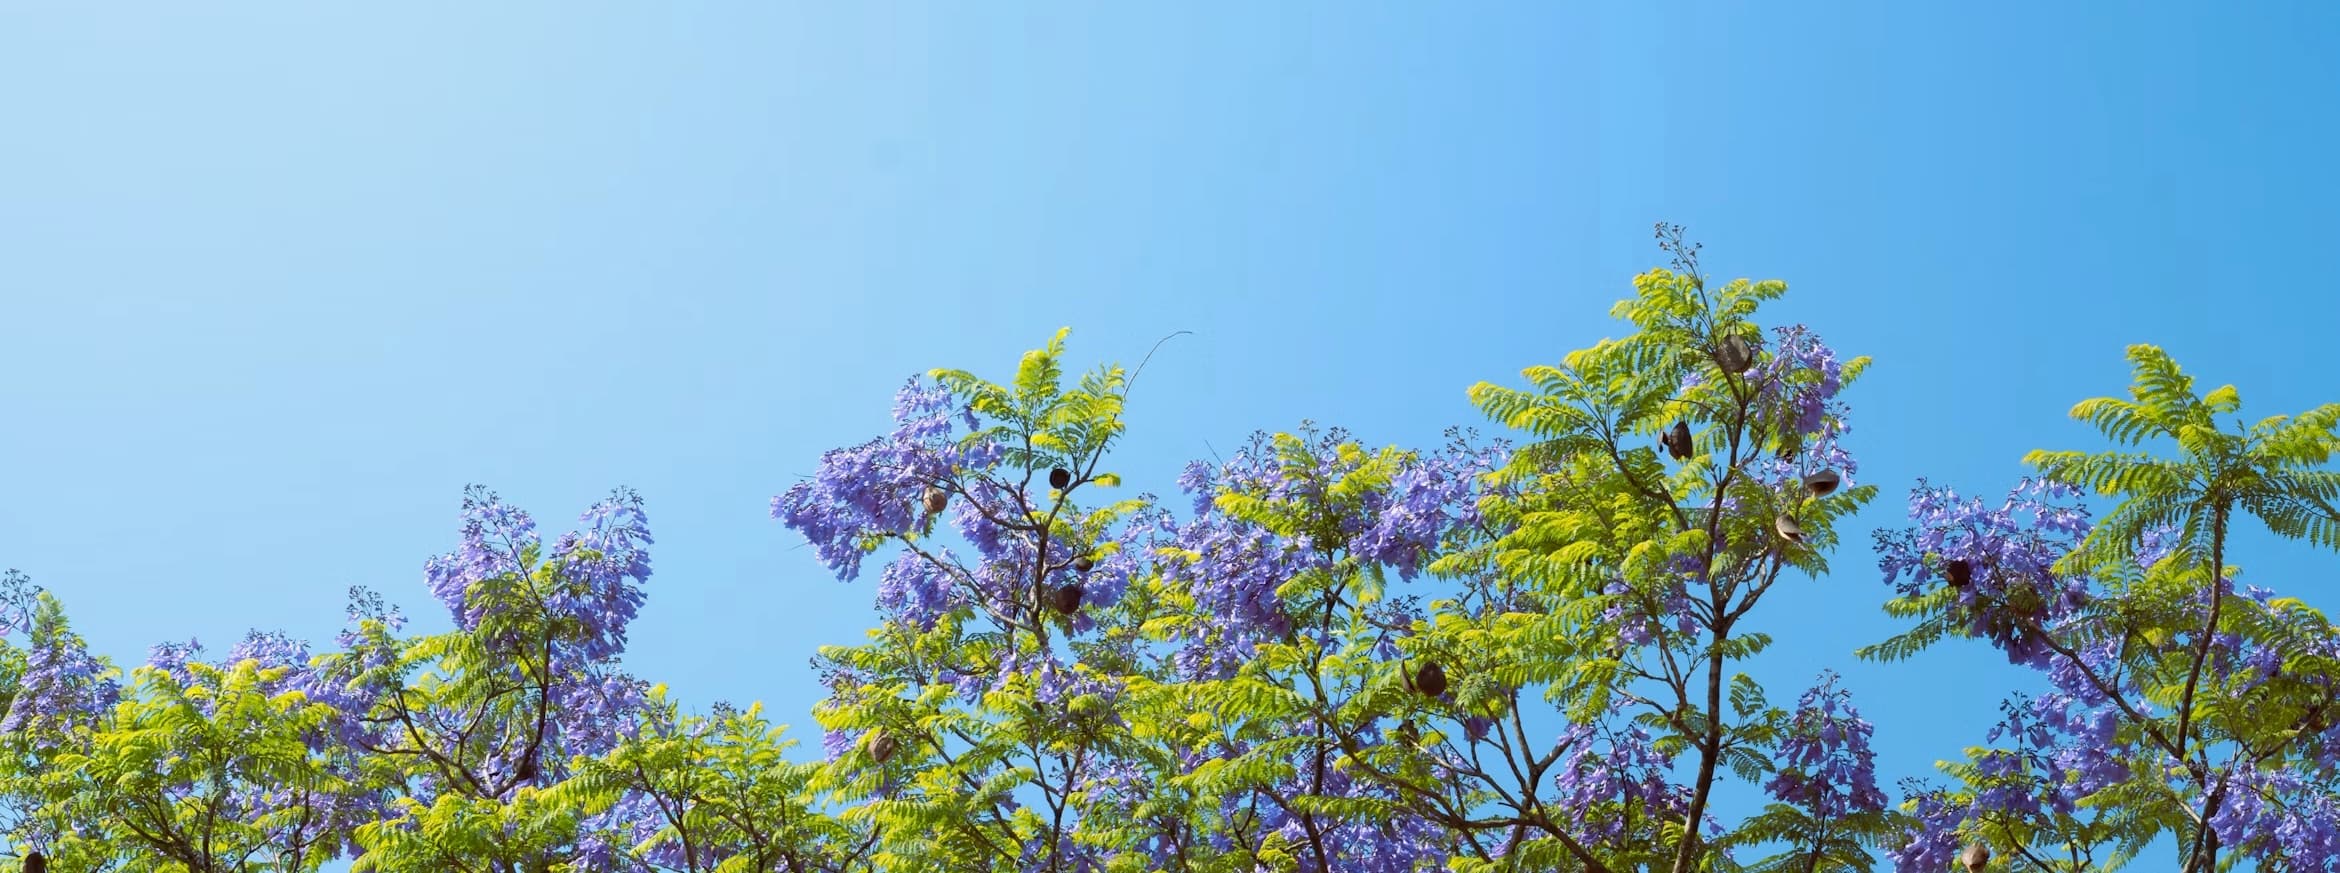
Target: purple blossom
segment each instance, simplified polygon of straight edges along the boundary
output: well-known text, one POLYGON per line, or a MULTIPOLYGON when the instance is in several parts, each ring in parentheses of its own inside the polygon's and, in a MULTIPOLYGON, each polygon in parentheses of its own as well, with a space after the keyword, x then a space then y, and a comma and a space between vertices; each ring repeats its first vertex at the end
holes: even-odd
POLYGON ((1631 809, 1633 819, 1648 821, 1686 814, 1689 804, 1689 791, 1671 782, 1672 758, 1657 752, 1647 731, 1638 725, 1628 725, 1621 731, 1588 724, 1575 724, 1562 734, 1558 744, 1569 750, 1557 768, 1553 780, 1559 796, 1555 805, 1572 813, 1570 824, 1580 842, 1612 844, 1625 838, 1623 809, 1631 809))
POLYGON ((1749 474, 1774 489, 1799 482, 1805 474, 1831 468, 1841 475, 1843 487, 1853 486, 1859 467, 1857 459, 1841 447, 1842 438, 1850 432, 1849 409, 1839 398, 1843 385, 1843 365, 1836 352, 1805 325, 1775 327, 1771 353, 1747 376, 1759 389, 1760 402, 1783 417, 1797 436, 1798 453, 1788 458, 1761 456, 1747 460, 1749 474))
POLYGON ((930 628, 941 615, 955 610, 964 604, 964 595, 955 584, 952 572, 958 565, 948 548, 938 550, 934 560, 914 552, 904 551, 885 567, 878 589, 877 605, 897 619, 920 629, 930 628))
POLYGON ((82 638, 72 632, 56 599, 44 593, 32 594, 32 617, 28 623, 24 670, 0 720, 0 735, 21 735, 44 747, 58 745, 77 731, 93 727, 120 699, 121 690, 110 664, 90 652, 82 638))
POLYGON ((1226 676, 1262 642, 1282 639, 1293 630, 1297 604, 1286 603, 1278 592, 1294 578, 1330 572, 1345 558, 1392 569, 1401 580, 1414 580, 1437 549, 1479 523, 1477 484, 1503 457, 1500 447, 1474 448, 1459 438, 1439 454, 1405 454, 1377 487, 1340 489, 1337 499, 1331 486, 1361 472, 1372 457, 1350 443, 1346 432, 1335 428, 1283 446, 1261 433, 1218 468, 1191 464, 1179 481, 1193 496, 1198 516, 1174 527, 1165 516, 1132 520, 1132 545, 1139 530, 1180 557, 1158 565, 1164 581, 1181 586, 1194 600, 1198 620, 1175 659, 1180 675, 1203 678, 1226 676), (1219 510, 1216 500, 1227 493, 1288 505, 1326 522, 1320 527, 1287 534, 1219 510))
POLYGON ((1827 435, 1831 418, 1843 418, 1835 399, 1842 389, 1842 365, 1835 353, 1809 328, 1803 325, 1775 327, 1771 352, 1750 376, 1761 387, 1766 398, 1782 404, 1791 415, 1798 433, 1805 435, 1827 435))
MULTIPOLYGON (((1314 822, 1330 857, 1329 870, 1310 849, 1293 853, 1300 869, 1312 873, 1407 873, 1444 864, 1452 836, 1426 819, 1402 813, 1388 820, 1320 817, 1314 822)), ((1295 846, 1312 847, 1305 823, 1279 803, 1258 803, 1239 792, 1222 797, 1222 812, 1230 821, 1251 821, 1256 834, 1280 833, 1295 846), (1257 820, 1250 818, 1256 808, 1257 820)), ((1369 781, 1358 780, 1343 768, 1327 767, 1319 784, 1297 780, 1264 788, 1261 793, 1271 797, 1284 798, 1306 793, 1332 798, 1354 798, 1393 801, 1399 799, 1387 789, 1369 781)), ((1223 831, 1211 834, 1222 852, 1231 846, 1223 831)))
POLYGON ((647 581, 651 571, 647 547, 653 542, 639 495, 622 488, 582 513, 578 529, 561 535, 549 557, 561 580, 548 597, 550 613, 573 621, 581 631, 569 642, 576 656, 594 664, 612 660, 625 648, 626 630, 646 598, 640 586, 647 581))
POLYGON ((1947 793, 1938 789, 1927 789, 1912 780, 1905 780, 1901 785, 1912 807, 1913 828, 1905 833, 1899 845, 1887 851, 1897 873, 1938 873, 1952 868, 1960 849, 1959 828, 1970 815, 1968 806, 1958 803, 1947 793))
POLYGON ((163 642, 151 646, 147 666, 165 673, 182 686, 192 681, 192 675, 187 669, 188 663, 200 661, 204 649, 199 640, 191 637, 184 643, 163 642))
POLYGON ((1961 500, 1955 491, 1921 482, 1911 495, 1909 515, 1915 526, 1900 532, 1879 532, 1880 571, 1905 596, 1917 595, 1953 561, 1965 561, 1971 569, 1972 581, 1960 589, 1957 600, 1969 634, 1986 638, 2006 652, 2011 662, 2045 669, 2051 653, 2042 632, 2073 613, 2089 599, 2089 579, 2059 575, 2051 568, 2077 546, 2091 528, 2086 508, 2077 504, 2080 494, 2068 485, 2027 478, 1995 509, 1978 500, 1961 500))
POLYGON ((830 729, 823 733, 822 746, 825 760, 833 762, 839 760, 852 751, 858 741, 858 733, 830 729))
POLYGON ((1836 687, 1837 674, 1825 672, 1818 683, 1799 698, 1797 709, 1791 716, 1779 754, 1780 768, 1764 789, 1781 801, 1812 811, 1818 819, 1839 819, 1854 814, 1881 810, 1887 801, 1875 782, 1874 756, 1868 744, 1874 729, 1850 702, 1849 692, 1836 687))
POLYGON ((487 605, 472 594, 472 586, 486 580, 499 579, 523 573, 527 556, 540 545, 532 518, 522 510, 505 505, 492 493, 476 486, 467 489, 462 508, 463 525, 459 549, 431 559, 425 563, 426 581, 434 596, 449 609, 459 627, 468 630, 478 627, 487 605))
MULTIPOLYGON (((652 542, 639 495, 621 488, 580 515, 580 529, 562 534, 544 561, 554 570, 552 585, 541 587, 534 576, 542 545, 528 513, 505 504, 493 493, 475 486, 466 491, 460 548, 425 562, 426 580, 434 595, 447 606, 460 629, 474 632, 492 618, 510 617, 492 612, 523 604, 542 611, 541 620, 562 626, 556 659, 602 663, 614 658, 624 649, 626 629, 645 597, 641 587, 650 574, 647 546, 652 542)), ((517 645, 517 639, 493 641, 504 646, 517 645)))
POLYGON ((996 445, 961 445, 951 440, 954 418, 972 432, 978 424, 970 410, 953 406, 949 392, 940 386, 913 378, 897 393, 893 414, 896 428, 886 436, 860 445, 825 452, 814 476, 772 499, 771 516, 808 539, 822 562, 836 572, 841 581, 857 577, 862 557, 874 546, 873 537, 910 533, 920 528, 924 518, 920 500, 926 487, 944 484, 957 468, 986 468, 1000 456, 996 445))
POLYGON ((2340 871, 2340 795, 2334 792, 2329 781, 2282 770, 2260 770, 2245 764, 2224 777, 2227 789, 2225 802, 2209 819, 2221 842, 2264 862, 2279 861, 2289 870, 2340 871))

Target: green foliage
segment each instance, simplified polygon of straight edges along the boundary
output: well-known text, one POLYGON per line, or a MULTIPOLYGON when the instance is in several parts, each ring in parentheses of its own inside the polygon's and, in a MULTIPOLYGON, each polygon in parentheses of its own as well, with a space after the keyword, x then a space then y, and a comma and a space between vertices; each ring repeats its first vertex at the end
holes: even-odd
POLYGON ((297 691, 273 689, 287 671, 248 660, 225 668, 189 663, 185 683, 162 670, 142 668, 133 673, 134 692, 118 707, 84 752, 60 755, 40 778, 60 817, 98 821, 95 839, 109 846, 124 873, 263 868, 296 872, 320 869, 350 834, 316 826, 351 789, 355 750, 321 741, 335 713, 297 691), (253 809, 248 802, 254 792, 280 792, 287 801, 271 808, 253 809))
POLYGON ((770 873, 774 871, 840 871, 853 869, 871 841, 813 806, 811 785, 823 765, 790 761, 785 755, 796 743, 783 737, 786 728, 765 722, 758 704, 743 710, 721 707, 711 716, 684 716, 659 686, 651 690, 635 734, 606 755, 576 760, 569 778, 545 792, 546 803, 595 816, 624 801, 648 805, 662 827, 637 843, 632 832, 612 831, 605 836, 613 844, 630 846, 628 863, 648 866, 653 858, 680 853, 686 866, 723 873, 770 873))
POLYGON ((2050 478, 2121 499, 2119 505, 2092 530, 2084 547, 2071 555, 2061 569, 2078 575, 2134 558, 2134 546, 2151 527, 2177 526, 2185 543, 2220 567, 2230 516, 2238 508, 2260 519, 2278 534, 2340 551, 2340 471, 2322 469, 2340 447, 2340 404, 2327 404, 2294 417, 2274 416, 2245 427, 2221 430, 2216 416, 2239 412, 2240 396, 2232 384, 2195 396, 2191 379, 2158 347, 2137 344, 2127 351, 2136 375, 2131 399, 2097 398, 2076 404, 2071 416, 2091 423, 2121 446, 2137 446, 2156 439, 2175 442, 2178 457, 2163 458, 2136 452, 2033 451, 2025 460, 2050 478))

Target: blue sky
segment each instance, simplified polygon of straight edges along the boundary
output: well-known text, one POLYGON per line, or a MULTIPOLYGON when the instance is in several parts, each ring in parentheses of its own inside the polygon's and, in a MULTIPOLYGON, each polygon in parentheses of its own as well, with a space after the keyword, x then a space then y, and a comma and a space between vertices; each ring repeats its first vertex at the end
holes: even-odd
MULTIPOLYGON (((816 645, 859 639, 873 585, 839 585, 766 513, 769 497, 811 470, 820 451, 877 433, 902 379, 936 365, 999 373, 1063 324, 1076 362, 1138 359, 1160 335, 1187 329, 1146 370, 1116 464, 1134 487, 1167 493, 1182 462, 1308 417, 1377 442, 1431 444, 1448 424, 1479 424, 1462 391, 1621 332, 1606 310, 1659 255, 1650 224, 1686 223, 1714 274, 1788 280, 1773 321, 1806 320, 1839 349, 1878 360, 1850 396, 1864 478, 1886 488, 1864 522, 1894 524, 1918 475, 1993 496, 2012 483, 2029 448, 2098 446, 2064 411, 2126 385, 2125 344, 2161 343, 2209 384, 2238 383, 2254 418, 2340 399, 2328 336, 2340 306, 2321 274, 2340 207, 2340 171, 2330 159, 2340 16, 2315 3, 2084 11, 2080 4, 1583 6, 1472 4, 1468 13, 1364 4, 1023 5, 645 4, 600 7, 512 2, 355 9, 156 6, 109 18, 58 4, 0 6, 0 559, 58 593, 93 644, 132 663, 154 642, 195 636, 221 647, 254 626, 329 640, 350 584, 372 585, 435 625, 420 565, 454 544, 460 487, 484 482, 556 529, 615 484, 643 492, 658 539, 652 599, 633 631, 629 666, 695 702, 760 699, 803 729, 817 690, 805 662, 816 645)), ((1977 643, 1884 669, 1848 657, 1891 631, 1864 532, 1853 531, 1831 577, 1783 590, 1758 615, 1781 640, 1763 675, 1782 699, 1834 664, 1874 722, 1887 774, 1918 773, 1981 737, 2015 671, 1977 643)), ((2239 556, 2251 580, 2332 608, 2329 559, 2254 535, 2239 556)))

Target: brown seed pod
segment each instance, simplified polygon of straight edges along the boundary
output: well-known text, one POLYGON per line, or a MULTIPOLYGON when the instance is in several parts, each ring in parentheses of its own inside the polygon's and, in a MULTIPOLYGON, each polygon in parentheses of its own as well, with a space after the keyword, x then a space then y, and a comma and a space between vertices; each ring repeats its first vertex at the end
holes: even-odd
POLYGON ((1753 364, 1753 354, 1745 340, 1736 333, 1724 338, 1717 348, 1716 359, 1722 369, 1734 375, 1743 373, 1753 364))
POLYGON ((1789 541, 1799 543, 1804 542, 1804 531, 1793 517, 1782 514, 1775 519, 1775 527, 1779 535, 1789 541))
POLYGON ((1435 660, 1424 664, 1414 676, 1414 688, 1421 694, 1434 698, 1443 696, 1448 686, 1447 678, 1441 666, 1435 660))
POLYGON ((1829 469, 1803 477, 1803 485, 1814 497, 1824 497, 1836 490, 1841 482, 1841 477, 1836 471, 1829 469))
POLYGON ((1972 564, 1965 559, 1954 559, 1946 562, 1944 574, 1949 585, 1954 588, 1963 588, 1970 584, 1972 579, 1972 564))
POLYGON ((1050 471, 1048 480, 1051 487, 1058 490, 1066 489, 1072 483, 1072 474, 1067 470, 1058 466, 1050 471))
POLYGON ((47 858, 40 852, 36 850, 25 856, 23 863, 23 873, 47 873, 47 858))
POLYGON ((948 506, 949 494, 939 487, 929 486, 924 491, 922 497, 924 509, 929 514, 940 513, 948 506))
POLYGON ((1089 556, 1083 555, 1075 558, 1070 565, 1075 571, 1084 574, 1090 572, 1093 568, 1096 562, 1089 556))
POLYGON ((873 761, 879 764, 885 763, 894 753, 897 749, 898 743, 893 737, 882 729, 873 729, 869 737, 868 751, 873 761))
POLYGON ((533 781, 538 775, 538 766, 533 756, 521 761, 516 773, 517 779, 521 781, 533 781))
POLYGON ((1066 615, 1072 615, 1078 610, 1084 593, 1081 584, 1073 583, 1056 588, 1050 595, 1050 605, 1059 612, 1066 615))
POLYGON ((1970 871, 1977 873, 1985 868, 1990 860, 1991 854, 1986 845, 1979 842, 1969 844, 1960 857, 1960 863, 1970 871))
POLYGON ((1669 433, 1660 439, 1667 448, 1674 459, 1678 461, 1689 459, 1692 455, 1692 435, 1686 421, 1677 421, 1669 433))

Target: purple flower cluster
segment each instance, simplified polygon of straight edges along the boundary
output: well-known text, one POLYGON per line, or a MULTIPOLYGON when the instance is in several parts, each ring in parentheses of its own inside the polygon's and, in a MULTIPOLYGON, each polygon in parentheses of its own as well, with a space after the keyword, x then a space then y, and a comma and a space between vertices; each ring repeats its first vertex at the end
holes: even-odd
POLYGON ((860 740, 860 732, 830 729, 823 732, 822 745, 824 760, 832 762, 842 759, 845 755, 849 754, 860 740))
MULTIPOLYGON (((233 646, 223 658, 208 665, 219 671, 231 670, 249 660, 261 671, 274 674, 274 678, 262 677, 259 692, 272 697, 288 691, 299 691, 312 700, 328 702, 341 698, 343 690, 314 670, 308 644, 279 632, 265 632, 254 630, 233 646)), ((152 646, 147 666, 161 672, 183 689, 191 687, 200 680, 187 666, 203 662, 204 648, 198 640, 191 639, 184 643, 163 643, 152 646)), ((223 701, 211 693, 190 698, 189 703, 209 717, 223 701)), ((323 749, 330 738, 321 736, 312 741, 312 749, 323 749)))
MULTIPOLYGON (((331 705, 339 714, 332 722, 335 743, 348 748, 378 748, 384 746, 385 725, 367 720, 377 703, 391 691, 398 648, 389 636, 403 629, 406 620, 395 606, 388 605, 378 593, 359 585, 348 589, 347 625, 335 637, 340 651, 317 660, 310 665, 304 688, 313 700, 331 705)), ((166 670, 200 654, 200 646, 190 639, 190 650, 169 644, 157 646, 149 664, 166 670)))
POLYGON ((1590 724, 1575 724, 1562 734, 1558 743, 1569 750, 1560 763, 1553 779, 1558 792, 1557 807, 1572 812, 1576 839, 1589 844, 1612 844, 1631 836, 1624 831, 1627 816, 1619 813, 1619 807, 1631 808, 1633 820, 1654 821, 1683 815, 1689 808, 1689 791, 1671 781, 1672 759, 1654 749, 1650 734, 1638 725, 1628 725, 1621 731, 1590 724))
POLYGON ((1781 801, 1810 811, 1819 819, 1840 819, 1852 814, 1881 810, 1887 800, 1876 784, 1874 758, 1869 743, 1874 729, 1850 702, 1850 692, 1836 687, 1837 675, 1829 671, 1799 698, 1797 710, 1792 714, 1778 755, 1780 768, 1764 789, 1781 801))
POLYGON ((462 506, 461 544, 457 551, 429 559, 425 565, 426 583, 435 597, 450 610, 459 629, 475 630, 485 617, 489 601, 476 596, 471 586, 489 580, 501 580, 524 574, 531 554, 541 545, 532 519, 527 512, 504 504, 494 494, 476 486, 467 489, 462 506))
MULTIPOLYGON (((425 566, 426 581, 434 596, 447 606, 459 629, 476 632, 500 610, 521 602, 542 612, 541 619, 563 629, 556 642, 555 660, 609 663, 624 649, 626 629, 645 598, 642 588, 650 573, 647 546, 652 543, 640 496, 622 488, 581 514, 579 529, 561 535, 545 559, 553 569, 554 584, 540 588, 532 576, 543 546, 529 513, 503 503, 496 495, 474 485, 465 495, 461 545, 456 551, 430 559, 425 566)), ((517 640, 498 640, 512 646, 517 640)))
POLYGON ((1753 377, 1769 398, 1779 401, 1793 414, 1797 434, 1825 435, 1829 418, 1842 418, 1842 411, 1836 399, 1842 388, 1842 365, 1835 353, 1809 327, 1799 324, 1774 328, 1771 354, 1763 358, 1753 377))
POLYGON ((1359 512, 1365 525, 1348 539, 1351 552, 1363 560, 1395 569, 1402 580, 1413 581, 1431 556, 1458 531, 1468 531, 1481 523, 1475 486, 1481 477, 1503 462, 1500 449, 1474 450, 1459 446, 1448 453, 1412 459, 1390 478, 1387 488, 1366 494, 1359 512))
POLYGON ((814 476, 772 499, 771 516, 808 539, 821 561, 846 581, 858 576, 862 558, 874 546, 873 537, 914 532, 925 520, 920 502, 926 487, 946 484, 956 469, 982 469, 996 462, 1001 451, 991 444, 962 445, 952 439, 954 418, 972 432, 980 426, 971 409, 954 406, 950 392, 938 385, 913 378, 897 394, 893 414, 895 427, 887 436, 859 445, 825 452, 814 476))
POLYGON ((1193 678, 1224 678, 1250 658, 1257 644, 1283 638, 1292 628, 1292 618, 1277 594, 1278 587, 1302 573, 1322 571, 1333 561, 1307 537, 1285 538, 1249 523, 1215 513, 1196 518, 1181 526, 1175 538, 1178 547, 1193 556, 1190 561, 1166 561, 1160 571, 1165 582, 1183 587, 1195 601, 1196 625, 1186 633, 1185 645, 1175 658, 1181 674, 1193 678))
MULTIPOLYGON (((2055 689, 2030 700, 2023 711, 1994 729, 1992 739, 2019 732, 2044 759, 2050 772, 2068 774, 2068 778, 2057 780, 2055 801, 2060 811, 2070 811, 2079 799, 2128 779, 2132 773, 2123 758, 2134 750, 2117 737, 2123 714, 2073 663, 2060 660, 2048 671, 2055 689)), ((2116 643, 2091 647, 2083 656, 2098 666, 2111 661, 2116 643)), ((2134 706, 2149 708, 2149 704, 2139 700, 2134 706)))
POLYGON ((1887 855, 1897 873, 1937 873, 1952 869, 1960 850, 1959 828, 1970 815, 1970 807, 1959 802, 1945 791, 1926 788, 1914 780, 1904 780, 1901 787, 1913 806, 1911 828, 1898 846, 1888 849, 1887 855))
MULTIPOLYGON (((633 848, 653 838, 664 827, 666 813, 655 798, 645 793, 627 791, 602 814, 580 823, 580 834, 571 868, 583 871, 618 871, 637 868, 633 848)), ((669 840, 656 847, 639 860, 671 869, 692 869, 684 857, 680 840, 669 840)))
POLYGON ((2226 800, 2209 820, 2220 841, 2264 861, 2280 861, 2286 870, 2315 871, 2340 871, 2340 795, 2329 782, 2282 770, 2261 770, 2245 764, 2228 776, 2226 800))
POLYGON ((1749 471, 1757 480, 1775 488, 1798 482, 1804 474, 1832 468, 1843 477, 1842 486, 1852 486, 1859 467, 1857 459, 1841 447, 1841 439, 1850 432, 1849 408, 1838 398, 1844 385, 1842 360, 1806 325, 1775 327, 1771 352, 1748 376, 1760 388, 1759 403, 1773 411, 1797 436, 1798 452, 1787 458, 1763 457, 1750 462, 1749 471))
MULTIPOLYGON (((1349 870, 1370 873, 1403 873, 1442 866, 1448 855, 1452 835, 1425 818, 1405 813, 1380 821, 1361 818, 1319 816, 1314 821, 1321 841, 1311 841, 1306 822, 1279 801, 1261 802, 1233 793, 1222 800, 1222 813, 1227 819, 1247 821, 1258 834, 1279 833, 1291 847, 1299 869, 1311 873, 1344 873, 1349 870), (1311 849, 1320 842, 1330 857, 1330 866, 1323 865, 1311 849)), ((1345 769, 1330 767, 1324 769, 1322 782, 1313 784, 1297 779, 1262 789, 1259 793, 1271 798, 1287 798, 1305 794, 1336 799, 1370 799, 1388 802, 1400 799, 1389 788, 1355 777, 1345 769)), ((1213 833, 1216 848, 1224 852, 1234 845, 1225 833, 1213 833)))
POLYGON ((1614 626, 1621 641, 1632 646, 1643 646, 1655 640, 1669 622, 1675 633, 1687 635, 1697 632, 1701 619, 1697 602, 1690 597, 1685 580, 1691 571, 1687 567, 1694 559, 1676 560, 1684 575, 1672 581, 1659 597, 1636 598, 1633 585, 1622 579, 1613 580, 1603 590, 1604 594, 1620 598, 1604 611, 1603 618, 1614 626))
POLYGON ((877 593, 877 606, 898 620, 921 629, 930 628, 939 617, 965 605, 966 595, 957 584, 953 574, 961 565, 946 547, 935 551, 933 558, 906 550, 884 567, 877 593))
POLYGON ((650 683, 610 669, 593 669, 555 683, 548 693, 558 720, 561 746, 571 754, 600 754, 635 736, 641 726, 640 715, 649 698, 650 683))
MULTIPOLYGON (((1133 820, 1144 814, 1144 807, 1158 796, 1159 785, 1153 776, 1135 762, 1124 759, 1109 759, 1087 772, 1081 782, 1081 790, 1091 801, 1088 815, 1110 815, 1120 820, 1133 820)), ((1174 869, 1178 860, 1178 841, 1185 824, 1173 815, 1161 815, 1146 837, 1131 849, 1150 861, 1154 869, 1174 869)))
POLYGON ((2036 698, 2019 695, 2001 704, 2003 718, 1988 732, 1988 741, 2012 740, 2012 747, 1987 750, 1976 762, 1977 785, 1973 803, 1974 812, 2029 818, 2048 812, 2069 816, 2077 810, 2079 799, 2128 777, 2127 767, 2116 755, 2122 748, 2111 741, 2117 722, 2101 711, 2074 707, 2064 694, 2052 694, 2036 698))
POLYGON ((204 648, 198 639, 190 637, 185 643, 169 642, 159 643, 151 646, 147 666, 163 673, 182 687, 194 682, 194 676, 187 668, 188 664, 201 662, 204 648))
POLYGON ((2045 669, 2051 651, 2042 633, 2088 601, 2090 580, 2054 574, 2051 567, 2084 539, 2092 523, 2076 488, 2044 480, 2025 479, 1997 509, 1986 506, 1980 499, 1962 500, 1952 489, 1930 485, 1922 479, 1910 498, 1909 515, 1915 526, 1897 533, 1878 532, 1878 550, 1884 579, 1905 595, 1916 595, 1957 561, 1965 562, 1971 577, 1960 589, 1956 600, 1971 635, 1986 638, 2006 652, 2011 662, 2045 669))
POLYGON ((562 583, 548 596, 548 610, 583 629, 573 641, 574 655, 590 663, 606 663, 624 650, 627 629, 645 598, 641 587, 651 574, 647 547, 653 542, 639 495, 622 488, 582 513, 577 530, 564 533, 556 542, 550 559, 562 583))
POLYGON ((1151 522, 1157 543, 1190 557, 1161 564, 1162 579, 1180 586, 1194 599, 1199 622, 1176 659, 1182 675, 1200 678, 1226 676, 1262 642, 1283 638, 1293 627, 1292 607, 1277 592, 1297 576, 1327 571, 1345 557, 1394 570, 1402 580, 1414 580, 1438 548, 1480 524, 1477 481, 1503 461, 1500 447, 1471 447, 1459 439, 1438 454, 1405 454, 1374 488, 1338 487, 1374 460, 1354 447, 1345 431, 1333 427, 1306 441, 1287 438, 1283 445, 1261 433, 1217 468, 1197 461, 1178 480, 1196 508, 1196 518, 1173 528, 1162 515, 1151 522), (1280 532, 1220 510, 1215 502, 1221 494, 1234 494, 1296 508, 1310 521, 1301 532, 1280 532))
POLYGON ((41 745, 55 745, 81 729, 91 728, 120 700, 121 690, 110 665, 89 651, 85 642, 71 630, 55 600, 34 588, 19 573, 8 574, 19 626, 26 632, 25 667, 12 694, 6 695, 7 711, 0 715, 0 735, 22 735, 41 745))

